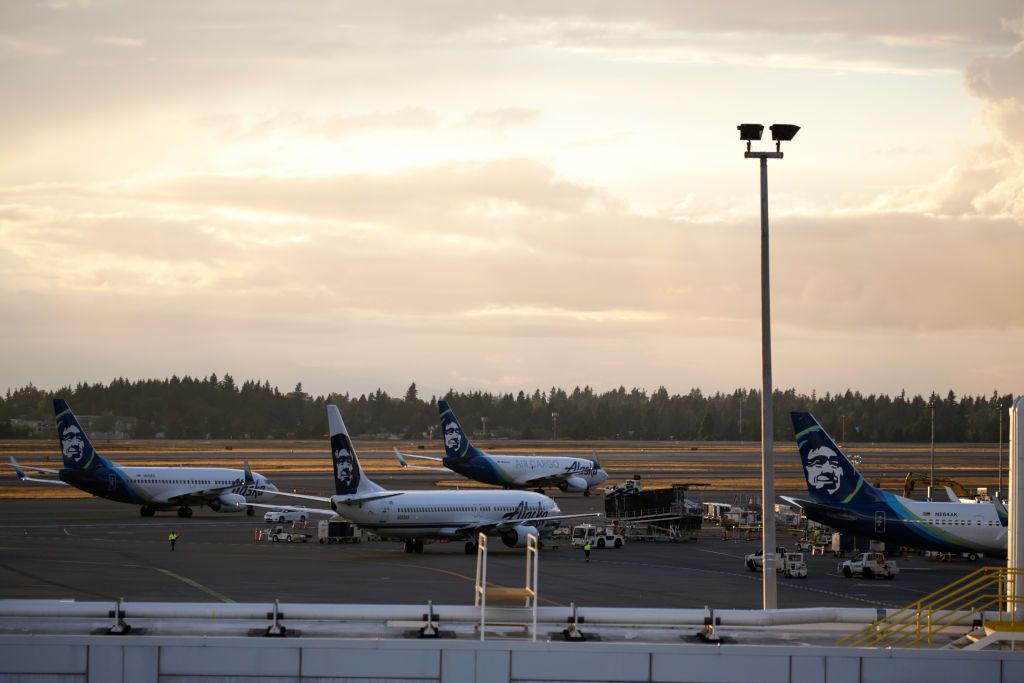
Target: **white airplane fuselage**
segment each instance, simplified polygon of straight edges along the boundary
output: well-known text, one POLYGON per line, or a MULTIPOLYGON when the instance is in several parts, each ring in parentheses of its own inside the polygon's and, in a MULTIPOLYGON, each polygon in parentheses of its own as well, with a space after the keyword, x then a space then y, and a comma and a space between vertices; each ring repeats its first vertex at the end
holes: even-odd
POLYGON ((436 538, 441 539, 468 538, 464 529, 506 523, 510 520, 523 520, 522 524, 542 529, 558 521, 545 522, 545 517, 561 514, 557 505, 550 497, 532 492, 504 491, 425 491, 411 490, 389 497, 360 503, 344 504, 345 496, 332 496, 332 506, 343 517, 386 538, 436 538))
POLYGON ((209 492, 215 489, 222 489, 221 493, 240 495, 249 503, 266 502, 273 498, 277 488, 262 475, 253 473, 254 484, 244 484, 244 470, 221 468, 174 467, 145 467, 123 466, 111 464, 88 470, 62 469, 59 474, 62 481, 100 497, 118 501, 161 508, 175 508, 188 503, 201 504, 217 498, 209 492))

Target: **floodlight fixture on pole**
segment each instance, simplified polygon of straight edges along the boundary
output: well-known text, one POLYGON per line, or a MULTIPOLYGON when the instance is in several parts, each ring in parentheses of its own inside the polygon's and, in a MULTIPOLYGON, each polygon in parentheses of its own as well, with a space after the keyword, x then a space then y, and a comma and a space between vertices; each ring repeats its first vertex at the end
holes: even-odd
POLYGON ((791 140, 800 128, 791 124, 774 124, 770 127, 776 146, 776 151, 751 151, 751 142, 760 140, 763 134, 764 125, 747 123, 739 125, 740 138, 747 143, 745 158, 760 159, 761 247, 762 376, 762 556, 763 609, 777 609, 776 543, 774 505, 775 494, 774 477, 774 456, 773 449, 774 433, 771 360, 769 249, 768 197, 767 192, 767 159, 782 159, 781 142, 791 140))

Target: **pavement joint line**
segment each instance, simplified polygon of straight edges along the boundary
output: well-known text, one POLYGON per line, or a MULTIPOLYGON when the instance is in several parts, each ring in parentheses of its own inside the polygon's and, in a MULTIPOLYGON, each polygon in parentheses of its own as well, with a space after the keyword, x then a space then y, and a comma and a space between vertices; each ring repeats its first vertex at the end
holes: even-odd
POLYGON ((151 567, 155 570, 168 576, 183 582, 225 603, 234 603, 235 601, 187 577, 175 573, 169 570, 157 567, 151 567))

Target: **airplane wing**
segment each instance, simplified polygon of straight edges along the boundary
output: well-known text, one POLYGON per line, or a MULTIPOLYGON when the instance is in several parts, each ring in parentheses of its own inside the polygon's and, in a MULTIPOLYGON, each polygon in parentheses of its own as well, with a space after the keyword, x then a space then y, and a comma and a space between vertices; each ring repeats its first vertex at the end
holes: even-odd
MULTIPOLYGON (((336 504, 347 505, 359 504, 375 500, 398 496, 403 494, 403 491, 378 491, 360 495, 354 495, 343 498, 332 499, 336 504)), ((306 494, 290 493, 286 492, 276 491, 273 496, 277 497, 282 496, 331 503, 332 497, 313 496, 306 494)))
POLYGON ((443 459, 434 457, 401 453, 396 447, 394 452, 402 467, 405 468, 412 469, 429 470, 441 472, 448 472, 447 468, 432 467, 409 465, 405 458, 407 457, 436 461, 440 462, 443 459))
MULTIPOLYGON (((26 475, 23 468, 18 464, 13 456, 10 456, 10 466, 14 468, 17 478, 21 481, 54 485, 68 486, 67 483, 58 479, 38 478, 30 477, 26 475)), ((26 469, 54 474, 60 473, 55 470, 32 467, 26 469)))
POLYGON ((486 533, 494 531, 500 532, 509 530, 521 525, 532 526, 542 522, 567 519, 601 517, 603 513, 585 513, 583 514, 561 515, 544 517, 540 518, 536 517, 505 520, 483 524, 472 525, 461 527, 458 531, 465 536, 471 536, 481 532, 486 533))
POLYGON ((522 481, 519 485, 527 488, 536 487, 547 487, 556 486, 562 483, 570 476, 575 476, 575 473, 571 474, 563 473, 551 474, 536 477, 522 481))
POLYGON ((339 517, 339 515, 331 509, 319 508, 311 508, 282 505, 278 505, 251 503, 247 503, 246 506, 250 507, 276 510, 297 511, 303 512, 312 515, 322 515, 329 518, 339 517))

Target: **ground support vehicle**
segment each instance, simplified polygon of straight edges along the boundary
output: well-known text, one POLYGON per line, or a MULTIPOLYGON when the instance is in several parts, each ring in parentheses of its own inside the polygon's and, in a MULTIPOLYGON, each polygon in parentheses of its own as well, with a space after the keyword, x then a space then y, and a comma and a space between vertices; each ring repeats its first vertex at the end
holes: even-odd
POLYGON ((785 553, 780 556, 781 570, 785 577, 792 578, 806 578, 808 573, 807 566, 802 553, 785 553))
POLYGON ((840 563, 839 570, 846 578, 850 578, 857 574, 867 578, 872 578, 880 576, 890 580, 894 578, 899 572, 898 567, 894 561, 886 560, 882 553, 874 552, 861 553, 850 559, 840 563))
POLYGON ((702 520, 700 505, 684 497, 691 484, 674 484, 670 487, 644 489, 638 474, 632 479, 621 484, 607 486, 605 494, 605 515, 616 530, 620 531, 625 540, 646 541, 675 541, 696 540, 701 527, 702 520))
POLYGON ((312 538, 312 535, 299 530, 287 529, 281 526, 277 526, 270 530, 269 537, 272 542, 300 542, 305 543, 312 538))
MULTIPOLYGON (((759 550, 754 553, 746 555, 744 559, 745 564, 750 571, 760 571, 763 566, 763 558, 762 551, 759 550)), ((777 572, 783 571, 782 562, 782 558, 789 553, 785 547, 776 547, 776 557, 778 561, 776 567, 777 572)))
POLYGON ((320 520, 317 526, 317 536, 319 544, 342 543, 358 543, 361 539, 361 534, 358 526, 346 521, 332 520, 320 520))
POLYGON ((624 537, 613 529, 606 527, 600 527, 589 524, 581 524, 572 529, 572 547, 582 548, 589 541, 592 548, 603 549, 607 547, 620 548, 624 545, 625 541, 624 537))

